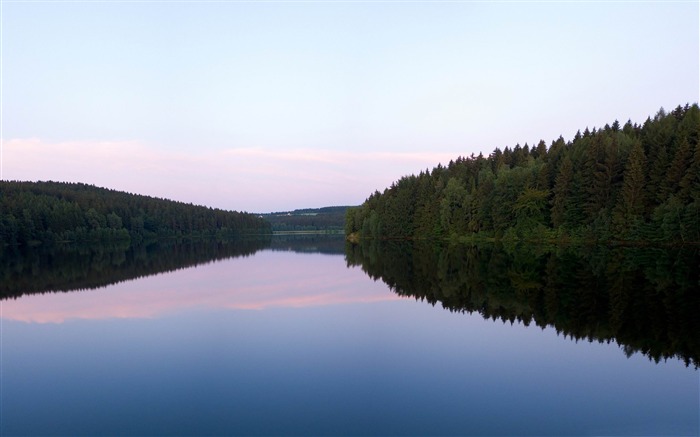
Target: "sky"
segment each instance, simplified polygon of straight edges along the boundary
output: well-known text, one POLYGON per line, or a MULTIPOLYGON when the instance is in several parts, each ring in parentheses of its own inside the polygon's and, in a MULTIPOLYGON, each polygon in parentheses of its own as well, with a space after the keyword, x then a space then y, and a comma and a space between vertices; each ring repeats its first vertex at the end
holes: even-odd
POLYGON ((268 212, 336 205, 356 205, 400 178, 457 158, 544 140, 548 145, 560 136, 570 141, 577 131, 628 119, 640 124, 660 109, 698 102, 700 91, 700 3, 696 1, 506 1, 502 2, 468 1, 47 1, 1 0, 1 178, 5 180, 51 180, 77 182, 237 211, 268 212))

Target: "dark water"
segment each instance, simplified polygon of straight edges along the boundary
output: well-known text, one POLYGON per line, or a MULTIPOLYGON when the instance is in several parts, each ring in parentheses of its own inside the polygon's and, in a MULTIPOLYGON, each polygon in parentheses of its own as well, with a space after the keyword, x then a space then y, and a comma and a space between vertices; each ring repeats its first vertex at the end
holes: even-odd
POLYGON ((230 244, 163 244, 137 248, 121 247, 4 253, 0 262, 2 339, 1 435, 656 435, 699 435, 700 397, 698 362, 698 249, 549 249, 388 244, 346 247, 341 239, 314 237, 230 244))

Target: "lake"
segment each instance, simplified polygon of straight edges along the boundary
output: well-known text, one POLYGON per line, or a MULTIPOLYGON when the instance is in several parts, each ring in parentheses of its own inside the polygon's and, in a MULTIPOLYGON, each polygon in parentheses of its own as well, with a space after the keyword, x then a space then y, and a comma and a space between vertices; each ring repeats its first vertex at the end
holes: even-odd
POLYGON ((198 435, 275 435, 370 436, 457 435, 480 436, 696 435, 700 432, 699 319, 698 248, 574 248, 465 246, 388 242, 348 246, 340 237, 306 236, 226 244, 158 244, 135 248, 125 246, 4 252, 0 265, 2 372, 0 432, 1 436, 198 435))

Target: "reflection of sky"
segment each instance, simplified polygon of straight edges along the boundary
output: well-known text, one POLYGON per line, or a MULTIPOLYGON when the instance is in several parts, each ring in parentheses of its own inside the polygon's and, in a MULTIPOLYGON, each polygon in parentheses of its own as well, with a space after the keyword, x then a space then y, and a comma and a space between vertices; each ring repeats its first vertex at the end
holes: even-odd
POLYGON ((98 290, 79 292, 32 295, 2 303, 2 318, 28 322, 62 322, 69 319, 148 318, 200 308, 261 309, 280 306, 287 307, 319 306, 348 303, 370 302, 399 299, 380 283, 369 282, 359 268, 347 269, 340 256, 334 257, 318 254, 296 255, 290 252, 263 251, 251 257, 233 259, 114 285, 98 290))
POLYGON ((569 341, 550 329, 528 328, 445 311, 420 302, 405 299, 371 304, 268 308, 264 311, 230 310, 201 310, 151 319, 70 320, 62 324, 32 324, 4 321, 3 417, 6 435, 507 435, 698 435, 698 372, 677 362, 655 364, 639 354, 629 359, 614 345, 569 341))
POLYGON ((617 345, 570 341, 548 329, 484 320, 481 316, 449 312, 419 301, 397 298, 382 282, 369 280, 359 268, 348 269, 342 256, 263 251, 246 258, 239 258, 127 282, 94 291, 40 295, 3 302, 2 340, 1 435, 483 435, 699 435, 700 403, 698 371, 673 360, 656 365, 640 354, 627 358, 617 345))

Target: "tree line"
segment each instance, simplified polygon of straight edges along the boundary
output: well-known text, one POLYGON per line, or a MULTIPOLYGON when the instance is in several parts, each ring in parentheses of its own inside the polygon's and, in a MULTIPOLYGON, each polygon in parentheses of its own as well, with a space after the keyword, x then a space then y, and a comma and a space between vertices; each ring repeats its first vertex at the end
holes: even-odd
POLYGON ((641 125, 628 121, 622 126, 616 121, 599 129, 578 131, 573 139, 567 142, 561 136, 547 147, 543 140, 536 144, 495 149, 490 155, 462 157, 416 175, 404 176, 382 192, 376 191, 359 207, 349 209, 346 216, 345 234, 370 238, 404 238, 427 237, 470 239, 483 237, 500 239, 566 241, 700 242, 700 145, 697 140, 700 129, 700 109, 695 104, 678 107, 668 113, 663 108, 641 125))
POLYGON ((283 232, 294 231, 333 231, 342 233, 344 229, 346 212, 349 206, 332 206, 329 207, 302 209, 286 212, 277 212, 260 215, 265 219, 271 223, 273 231, 283 232))
POLYGON ((122 240, 138 242, 152 238, 169 237, 200 237, 226 239, 252 234, 271 234, 270 224, 264 220, 248 213, 229 211, 147 196, 128 193, 80 183, 0 181, 0 246, 63 242, 113 241, 122 240))

